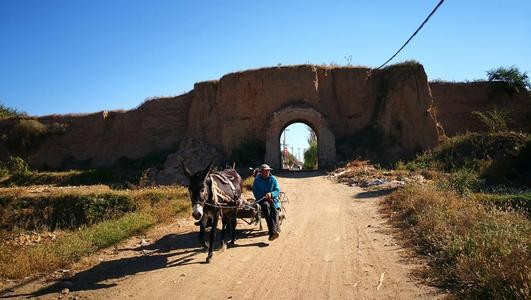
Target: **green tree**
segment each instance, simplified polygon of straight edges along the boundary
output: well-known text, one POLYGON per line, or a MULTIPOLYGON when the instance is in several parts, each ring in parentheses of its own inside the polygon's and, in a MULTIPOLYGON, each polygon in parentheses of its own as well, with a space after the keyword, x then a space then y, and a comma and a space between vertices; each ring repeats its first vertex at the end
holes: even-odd
POLYGON ((518 93, 525 92, 529 89, 531 89, 531 83, 528 77, 527 72, 523 72, 519 70, 517 66, 505 67, 502 66, 495 69, 487 70, 487 76, 489 81, 501 81, 507 83, 512 89, 518 93))
POLYGON ((307 169, 316 169, 318 166, 318 148, 317 137, 314 131, 309 127, 308 126, 309 135, 307 141, 308 141, 309 147, 304 153, 304 168, 307 169))

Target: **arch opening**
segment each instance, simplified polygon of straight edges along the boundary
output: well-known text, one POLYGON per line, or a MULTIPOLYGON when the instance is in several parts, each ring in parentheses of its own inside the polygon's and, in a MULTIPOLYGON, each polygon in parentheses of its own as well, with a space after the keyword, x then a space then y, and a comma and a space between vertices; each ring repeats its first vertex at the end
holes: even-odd
POLYGON ((311 125, 304 121, 300 120, 296 120, 285 125, 280 133, 279 140, 280 148, 279 157, 280 155, 281 168, 284 170, 298 171, 307 170, 318 170, 318 135, 311 125))
POLYGON ((319 169, 333 167, 336 161, 335 136, 331 130, 325 118, 317 111, 313 108, 307 105, 298 105, 294 105, 285 107, 273 113, 269 120, 266 141, 266 148, 265 161, 274 168, 278 169, 282 169, 282 164, 280 152, 281 146, 281 138, 285 128, 294 123, 303 123, 310 127, 316 135, 317 142, 317 160, 319 169))

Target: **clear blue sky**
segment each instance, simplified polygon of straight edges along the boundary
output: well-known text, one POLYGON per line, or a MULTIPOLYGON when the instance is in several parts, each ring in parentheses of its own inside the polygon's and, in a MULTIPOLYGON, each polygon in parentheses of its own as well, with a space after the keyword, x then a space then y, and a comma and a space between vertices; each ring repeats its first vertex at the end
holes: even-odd
MULTIPOLYGON (((413 32, 439 0, 367 1, 215 1, 56 0, 0 0, 0 101, 9 106, 25 111, 31 115, 43 115, 55 113, 76 113, 135 108, 147 97, 177 95, 191 90, 195 82, 216 79, 229 72, 268 66, 309 63, 316 64, 331 63, 346 64, 346 56, 352 56, 351 64, 376 67, 389 58, 413 32)), ((439 10, 413 40, 391 63, 413 58, 424 65, 429 78, 459 81, 486 78, 485 70, 504 65, 516 65, 523 71, 531 72, 531 0, 503 1, 495 0, 479 1, 446 0, 439 10)))

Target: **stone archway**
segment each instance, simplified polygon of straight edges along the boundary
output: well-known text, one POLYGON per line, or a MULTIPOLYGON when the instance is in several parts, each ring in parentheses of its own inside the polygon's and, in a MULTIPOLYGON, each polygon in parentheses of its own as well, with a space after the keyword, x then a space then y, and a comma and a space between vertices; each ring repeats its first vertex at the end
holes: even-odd
POLYGON ((280 154, 280 136, 285 127, 293 123, 298 122, 304 123, 310 126, 317 136, 318 142, 318 154, 319 168, 326 168, 334 166, 336 158, 335 136, 331 130, 325 118, 317 111, 311 107, 299 106, 289 106, 272 113, 267 129, 267 134, 265 160, 268 163, 274 168, 281 169, 280 154))

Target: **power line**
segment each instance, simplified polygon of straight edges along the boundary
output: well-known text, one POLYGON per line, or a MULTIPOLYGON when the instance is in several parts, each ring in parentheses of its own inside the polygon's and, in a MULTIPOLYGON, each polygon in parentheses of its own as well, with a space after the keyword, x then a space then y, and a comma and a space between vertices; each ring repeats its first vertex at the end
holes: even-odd
POLYGON ((435 12, 442 4, 444 1, 445 0, 441 0, 437 5, 427 17, 424 21, 418 28, 411 36, 402 46, 395 54, 384 63, 376 69, 379 69, 383 67, 384 66, 396 56, 410 41, 420 30, 435 12))

